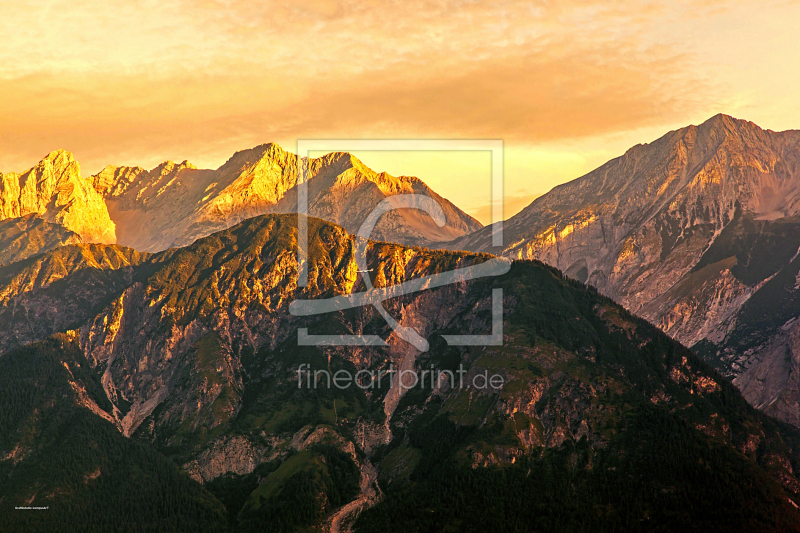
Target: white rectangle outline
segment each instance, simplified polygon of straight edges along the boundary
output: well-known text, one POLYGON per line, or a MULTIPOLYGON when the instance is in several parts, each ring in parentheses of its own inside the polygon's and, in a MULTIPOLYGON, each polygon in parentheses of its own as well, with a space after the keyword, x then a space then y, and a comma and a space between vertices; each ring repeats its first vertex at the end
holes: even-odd
POLYGON ((303 161, 310 151, 340 152, 367 151, 491 151, 491 177, 492 247, 503 247, 503 182, 504 175, 503 140, 432 140, 416 139, 412 140, 392 139, 297 139, 298 188, 297 199, 298 227, 298 287, 306 287, 308 282, 307 260, 308 238, 308 190, 303 161))

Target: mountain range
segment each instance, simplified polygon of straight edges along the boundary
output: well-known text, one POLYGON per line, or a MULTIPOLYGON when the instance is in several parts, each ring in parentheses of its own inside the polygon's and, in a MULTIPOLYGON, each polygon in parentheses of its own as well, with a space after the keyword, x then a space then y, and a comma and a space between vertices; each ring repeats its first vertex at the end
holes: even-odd
POLYGON ((490 255, 426 250, 377 241, 367 244, 369 274, 359 273, 355 259, 356 239, 343 228, 309 218, 309 287, 297 288, 296 215, 262 215, 177 249, 146 255, 117 245, 71 244, 5 267, 0 275, 5 311, 0 369, 0 505, 48 506, 49 513, 3 513, 4 530, 95 531, 133 531, 151 528, 181 531, 401 530, 518 531, 538 530, 682 530, 711 526, 729 531, 796 530, 800 527, 799 432, 749 407, 732 385, 689 350, 591 288, 535 261, 516 261, 503 276, 460 282, 394 298, 385 303, 389 312, 430 340, 432 349, 421 354, 394 333, 370 305, 312 317, 294 316, 287 311, 291 301, 362 292, 366 274, 378 288, 492 260, 490 255), (300 387, 297 372, 301 365, 334 373, 387 370, 393 368, 464 371, 467 384, 484 374, 502 376, 501 386, 469 388, 451 379, 401 388, 400 381, 378 377, 372 388, 300 387), (492 293, 498 288, 504 293, 503 346, 447 346, 441 334, 485 334, 491 330, 492 293), (316 334, 379 334, 387 346, 300 346, 297 337, 300 326, 316 334))
POLYGON ((800 426, 800 356, 793 342, 797 335, 792 326, 800 311, 795 304, 800 243, 800 131, 775 132, 720 114, 702 124, 673 131, 650 144, 639 145, 584 176, 555 188, 504 223, 505 248, 493 251, 488 227, 446 244, 449 248, 498 253, 512 258, 535 258, 563 270, 567 275, 592 285, 687 346, 693 346, 737 385, 752 404, 783 420, 800 426))
POLYGON ((302 160, 274 144, 265 144, 235 154, 217 170, 200 170, 187 161, 178 164, 168 161, 148 171, 140 167, 108 166, 97 174, 85 179, 81 177, 80 166, 71 153, 61 150, 50 153, 36 166, 21 174, 0 174, 0 221, 33 215, 78 235, 86 242, 114 243, 149 252, 190 244, 199 238, 229 227, 243 220, 265 213, 297 212, 297 188, 301 164, 308 182, 308 214, 336 223, 355 233, 371 211, 385 198, 399 194, 429 195, 441 206, 446 220, 440 228, 429 215, 410 209, 392 211, 381 218, 373 233, 375 239, 424 246, 433 242, 450 240, 480 228, 480 223, 434 192, 418 178, 374 172, 349 153, 332 153, 319 158, 302 160))
POLYGON ((415 178, 376 173, 348 153, 303 160, 271 143, 237 153, 216 171, 167 162, 151 170, 111 166, 86 179, 70 152, 54 151, 26 173, 0 175, 0 506, 48 506, 49 513, 0 513, 0 529, 12 531, 621 531, 800 531, 800 353, 797 321, 800 311, 800 132, 773 132, 723 114, 632 149, 581 178, 557 187, 504 223, 505 247, 492 249, 491 232, 415 178), (385 311, 430 341, 426 352, 405 342, 373 306, 340 308, 319 316, 296 316, 289 311, 292 301, 355 297, 371 286, 387 289, 416 279, 422 290, 384 301, 385 311), (441 204, 446 220, 441 228, 430 216, 408 208, 384 215, 367 243, 355 235, 374 207, 392 195, 423 194, 441 204), (468 387, 448 380, 410 385, 378 373, 389 370, 464 372, 468 384, 483 375, 501 378, 499 387, 468 387), (297 190, 300 165, 308 175, 308 285, 299 286, 297 190), (370 387, 303 386, 301 369, 376 375, 370 387), (496 291, 503 295, 502 346, 448 346, 445 335, 492 333, 496 291), (436 286, 431 276, 493 261, 508 264, 506 274, 436 286), (299 342, 302 330, 315 335, 374 335, 384 340, 381 346, 309 346, 299 342), (361 245, 366 250, 366 270, 355 259, 361 245))

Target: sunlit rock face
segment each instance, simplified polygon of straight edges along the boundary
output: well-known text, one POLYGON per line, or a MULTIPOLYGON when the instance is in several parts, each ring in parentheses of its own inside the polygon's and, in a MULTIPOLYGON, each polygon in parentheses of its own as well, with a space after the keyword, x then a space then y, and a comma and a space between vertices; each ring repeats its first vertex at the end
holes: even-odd
MULTIPOLYGON (((291 213, 297 211, 297 187, 301 161, 293 154, 271 143, 235 153, 226 163, 216 170, 200 170, 185 161, 179 164, 168 161, 149 171, 136 167, 108 167, 91 178, 96 190, 105 197, 112 217, 118 227, 118 242, 144 251, 159 251, 170 247, 190 244, 199 238, 232 226, 248 218, 268 213, 291 213)), ((372 235, 374 239, 424 246, 437 241, 449 240, 479 229, 481 224, 438 195, 417 178, 376 173, 350 154, 332 153, 319 158, 305 160, 308 183, 308 214, 336 223, 355 233, 375 207, 387 197, 399 194, 416 194, 432 197, 442 208, 447 221, 441 228, 427 214, 407 209, 388 213, 381 218, 372 235)))
POLYGON ((80 166, 71 153, 61 150, 52 152, 33 168, 21 174, 0 174, 0 221, 34 215, 77 235, 85 242, 115 243, 151 252, 182 246, 261 214, 298 212, 297 187, 302 163, 308 182, 308 214, 336 223, 356 234, 369 215, 386 198, 397 195, 419 195, 431 198, 442 208, 445 223, 440 227, 431 216, 417 209, 402 209, 389 212, 380 218, 371 234, 372 239, 421 246, 453 239, 480 229, 481 224, 432 190, 418 178, 374 172, 349 153, 332 153, 316 159, 301 159, 272 142, 236 153, 217 170, 199 169, 187 161, 178 164, 168 160, 150 171, 140 167, 109 166, 87 179, 81 177, 80 166))
MULTIPOLYGON (((563 270, 567 275, 593 285, 683 343, 696 348, 729 375, 735 378, 746 397, 757 406, 783 405, 772 410, 778 417, 798 425, 800 418, 796 392, 784 402, 782 395, 798 388, 779 375, 797 375, 800 370, 793 357, 768 355, 791 349, 792 342, 777 333, 785 321, 800 314, 800 307, 788 308, 780 313, 782 322, 763 332, 760 344, 752 345, 738 339, 753 327, 742 311, 755 293, 773 289, 779 273, 798 270, 793 265, 800 243, 800 131, 772 132, 751 123, 720 114, 698 126, 691 126, 669 133, 651 144, 639 145, 583 177, 554 188, 504 224, 505 248, 492 249, 490 227, 446 244, 448 248, 499 253, 516 258, 535 258, 563 270), (757 362, 761 369, 758 380, 748 368, 757 362)), ((791 292, 798 290, 787 281, 782 287, 791 292)))
POLYGON ((60 225, 90 242, 112 243, 116 241, 115 226, 110 217, 103 198, 95 189, 89 181, 81 177, 80 166, 71 153, 64 150, 57 150, 49 154, 33 168, 21 174, 0 174, 0 220, 13 219, 35 214, 48 222, 60 225))

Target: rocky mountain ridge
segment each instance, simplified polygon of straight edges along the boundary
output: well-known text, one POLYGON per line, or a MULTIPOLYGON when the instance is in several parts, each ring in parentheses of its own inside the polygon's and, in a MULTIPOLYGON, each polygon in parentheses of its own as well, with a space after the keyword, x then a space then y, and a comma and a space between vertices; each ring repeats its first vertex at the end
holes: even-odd
MULTIPOLYGON (((191 244, 196 239, 231 226, 248 218, 267 213, 291 213, 297 211, 297 188, 301 163, 296 156, 271 143, 236 153, 216 171, 198 169, 185 161, 179 164, 167 162, 148 172, 140 168, 108 167, 92 178, 93 184, 106 198, 112 216, 120 226, 119 242, 146 251, 159 251, 168 247, 191 244)), ((373 239, 421 245, 474 231, 480 224, 429 188, 420 179, 374 172, 349 153, 333 153, 303 162, 308 182, 308 214, 338 224, 355 233, 368 215, 384 198, 398 194, 420 194, 434 198, 444 209, 447 224, 440 229, 428 215, 408 210, 389 213, 378 222, 373 239)))
MULTIPOLYGON (((289 213, 297 211, 297 188, 301 160, 272 142, 236 153, 217 170, 199 169, 187 161, 180 163, 167 161, 148 171, 141 167, 107 166, 97 174, 85 179, 80 176, 80 167, 69 152, 61 150, 51 153, 32 169, 22 174, 0 174, 0 221, 33 214, 76 233, 86 242, 117 243, 150 253, 189 244, 200 238, 234 225, 248 218, 267 213, 289 213)), ((427 214, 408 209, 393 211, 381 217, 372 235, 374 239, 422 246, 460 236, 480 228, 481 224, 433 191, 418 178, 374 172, 351 154, 333 153, 302 161, 308 183, 308 214, 339 224, 355 233, 372 210, 385 198, 399 194, 416 194, 431 197, 441 206, 446 220, 442 228, 427 214)))
MULTIPOLYGON (((769 280, 793 261, 800 249, 800 232, 795 224, 800 207, 800 131, 775 132, 720 114, 702 124, 674 131, 647 145, 639 145, 581 178, 557 187, 504 223, 505 247, 501 250, 491 250, 489 227, 448 244, 453 249, 496 252, 513 258, 535 258, 562 269, 567 275, 590 284, 690 347, 701 342, 720 343, 743 325, 739 311, 769 280)), ((782 396, 783 380, 737 380, 747 398, 764 398, 755 402, 759 406, 782 396), (748 390, 759 381, 757 394, 748 390)), ((800 399, 794 391, 785 395, 785 407, 770 412, 794 424, 800 424, 800 399)), ((764 355, 754 351, 722 369, 734 379, 764 355)), ((795 364, 778 363, 781 372, 797 375, 800 370, 795 364)))

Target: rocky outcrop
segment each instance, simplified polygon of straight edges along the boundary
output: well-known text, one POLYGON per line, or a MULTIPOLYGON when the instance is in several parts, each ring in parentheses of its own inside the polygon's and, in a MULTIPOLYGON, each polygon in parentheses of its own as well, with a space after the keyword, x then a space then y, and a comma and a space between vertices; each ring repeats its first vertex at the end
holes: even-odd
POLYGON ((251 473, 261 461, 265 454, 266 447, 255 444, 245 437, 241 436, 223 437, 213 442, 191 462, 182 467, 192 478, 200 482, 210 481, 225 474, 245 475, 251 473))
POLYGON ((71 153, 64 150, 57 150, 49 154, 33 168, 21 174, 0 174, 0 220, 12 219, 34 214, 51 223, 57 224, 81 236, 87 242, 116 243, 115 226, 110 217, 103 198, 95 189, 89 181, 81 177, 80 166, 71 153))

